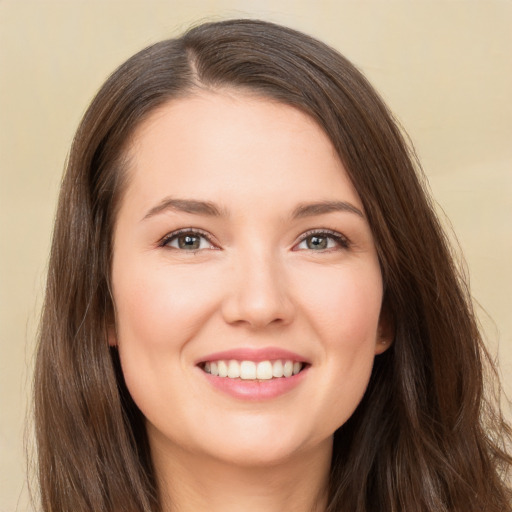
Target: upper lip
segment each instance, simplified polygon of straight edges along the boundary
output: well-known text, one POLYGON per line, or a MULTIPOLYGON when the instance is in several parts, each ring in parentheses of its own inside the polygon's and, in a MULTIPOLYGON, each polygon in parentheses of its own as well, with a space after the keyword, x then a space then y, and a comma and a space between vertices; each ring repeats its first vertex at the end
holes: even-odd
POLYGON ((256 362, 270 360, 290 360, 295 362, 310 363, 307 359, 300 355, 291 351, 275 347, 268 347, 264 348, 240 348, 216 352, 203 357, 197 360, 196 364, 204 363, 208 361, 233 360, 244 361, 244 360, 256 362))

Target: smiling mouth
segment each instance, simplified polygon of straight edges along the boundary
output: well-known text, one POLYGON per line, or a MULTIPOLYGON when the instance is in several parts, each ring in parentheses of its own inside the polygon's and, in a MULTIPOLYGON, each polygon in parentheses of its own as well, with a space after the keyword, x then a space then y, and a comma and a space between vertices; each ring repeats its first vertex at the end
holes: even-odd
POLYGON ((237 360, 228 360, 208 361, 200 364, 199 367, 206 373, 222 378, 246 380, 269 380, 274 379, 289 378, 299 373, 306 367, 306 363, 290 360, 279 360, 252 361, 248 360, 239 361, 237 360))

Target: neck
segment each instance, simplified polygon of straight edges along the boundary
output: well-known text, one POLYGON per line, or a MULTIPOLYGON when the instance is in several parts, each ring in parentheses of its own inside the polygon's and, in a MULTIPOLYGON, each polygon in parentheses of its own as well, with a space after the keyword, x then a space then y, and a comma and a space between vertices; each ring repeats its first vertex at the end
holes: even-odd
POLYGON ((163 512, 195 512, 199 510, 207 510, 211 512, 262 512, 282 512, 287 509, 296 512, 322 512, 326 511, 329 472, 332 446, 332 441, 328 440, 325 445, 310 452, 303 452, 278 463, 260 465, 241 465, 190 453, 179 447, 152 446, 152 453, 160 491, 163 512))

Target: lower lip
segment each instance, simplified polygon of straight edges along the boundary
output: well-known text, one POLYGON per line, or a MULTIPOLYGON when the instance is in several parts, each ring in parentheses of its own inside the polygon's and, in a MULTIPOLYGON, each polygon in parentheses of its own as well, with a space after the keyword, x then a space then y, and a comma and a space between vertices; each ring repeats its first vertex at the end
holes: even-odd
POLYGON ((235 398, 250 401, 260 401, 273 399, 285 394, 298 386, 306 376, 309 368, 306 368, 297 374, 290 377, 275 378, 266 380, 251 380, 233 379, 226 377, 220 377, 209 374, 200 369, 207 380, 214 388, 235 398))

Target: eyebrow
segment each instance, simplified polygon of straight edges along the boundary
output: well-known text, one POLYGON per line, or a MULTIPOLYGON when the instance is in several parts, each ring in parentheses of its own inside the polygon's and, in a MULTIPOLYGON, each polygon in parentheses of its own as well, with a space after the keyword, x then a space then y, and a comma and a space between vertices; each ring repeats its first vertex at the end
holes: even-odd
POLYGON ((350 203, 345 201, 322 201, 320 202, 299 204, 294 210, 292 214, 292 218, 301 218, 325 214, 333 212, 346 212, 355 214, 364 219, 365 217, 362 211, 350 203))
POLYGON ((227 215, 213 203, 208 201, 203 201, 186 199, 166 198, 149 210, 143 218, 142 221, 169 210, 178 212, 182 212, 199 215, 220 217, 227 215))

